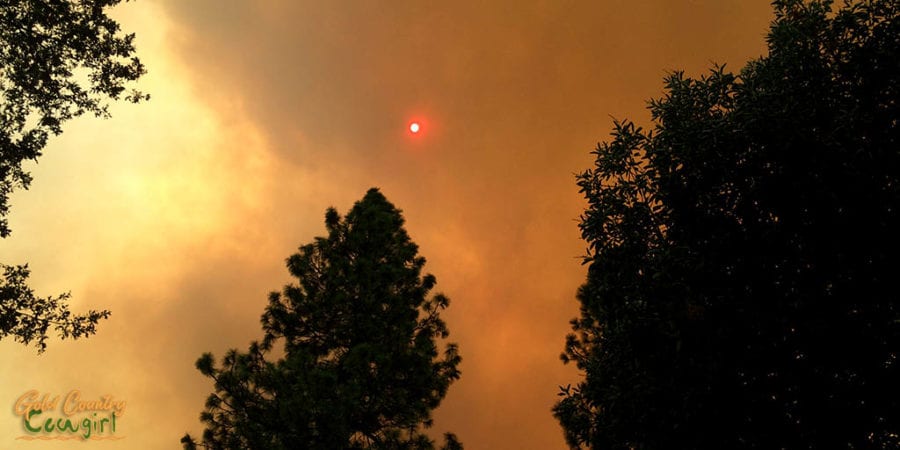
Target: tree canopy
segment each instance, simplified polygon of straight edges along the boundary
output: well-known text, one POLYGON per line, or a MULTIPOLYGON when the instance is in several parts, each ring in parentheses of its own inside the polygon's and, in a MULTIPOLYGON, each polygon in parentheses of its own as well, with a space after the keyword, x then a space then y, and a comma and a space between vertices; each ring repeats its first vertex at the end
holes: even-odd
POLYGON ((136 102, 146 98, 146 94, 134 90, 126 91, 126 85, 145 73, 145 67, 134 54, 134 34, 122 34, 118 23, 106 15, 106 10, 122 0, 5 0, 0 3, 0 123, 0 237, 8 236, 10 231, 6 217, 9 210, 8 196, 16 187, 27 188, 32 179, 21 164, 28 160, 36 161, 51 135, 61 134, 63 122, 88 112, 103 117, 108 115, 107 99, 125 99, 136 102))
MULTIPOLYGON (((425 262, 405 230, 402 214, 376 189, 371 189, 343 218, 331 208, 324 219, 328 235, 303 246, 287 260, 288 270, 298 283, 287 285, 281 293, 273 292, 261 320, 264 333, 262 341, 252 343, 247 352, 229 351, 218 368, 212 354, 205 354, 197 361, 198 370, 215 381, 215 392, 209 396, 201 420, 207 425, 200 442, 187 435, 181 440, 187 450, 201 446, 212 449, 434 449, 434 443, 423 431, 432 424, 431 411, 437 407, 460 372, 457 367, 461 360, 455 344, 443 345, 443 356, 438 344, 450 334, 440 314, 450 302, 443 294, 428 295, 437 282, 433 275, 421 273, 425 262)), ((454 435, 447 433, 444 448, 450 450, 463 448, 454 435)))
MULTIPOLYGON (((134 34, 121 34, 120 25, 105 13, 108 8, 118 4, 121 0, 0 0, 0 239, 9 236, 11 231, 8 223, 9 197, 16 188, 28 189, 32 178, 22 166, 25 161, 37 161, 51 136, 60 134, 66 121, 86 113, 108 117, 108 100, 124 99, 135 102, 147 99, 147 95, 135 90, 127 90, 127 84, 136 80, 145 72, 144 66, 134 54, 134 34)), ((8 266, 0 263, 0 337, 11 335, 23 343, 35 342, 41 352, 46 346, 47 330, 52 327, 64 338, 85 336, 93 333, 99 320, 108 316, 109 311, 91 311, 83 315, 72 315, 65 302, 69 296, 36 298, 26 282, 30 270, 24 265, 8 266)))
POLYGON ((578 385, 563 387, 554 411, 572 448, 897 448, 900 444, 900 396, 897 357, 900 326, 896 280, 900 250, 900 146, 898 135, 900 84, 900 4, 892 0, 851 1, 838 7, 829 1, 778 0, 768 39, 768 54, 747 64, 737 75, 719 65, 698 80, 675 71, 665 79, 665 96, 649 103, 655 128, 648 132, 630 122, 616 122, 611 141, 597 146, 595 165, 576 178, 588 204, 579 224, 587 246, 588 281, 578 290, 581 311, 567 340, 563 361, 574 361, 586 376, 578 385))

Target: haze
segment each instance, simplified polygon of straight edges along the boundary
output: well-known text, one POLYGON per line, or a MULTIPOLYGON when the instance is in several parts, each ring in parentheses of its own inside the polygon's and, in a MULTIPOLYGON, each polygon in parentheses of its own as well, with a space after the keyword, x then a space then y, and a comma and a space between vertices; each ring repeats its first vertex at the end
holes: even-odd
MULTIPOLYGON (((717 61, 735 69, 765 52, 764 38, 771 15, 768 2, 707 0, 434 2, 141 0, 118 6, 113 13, 137 38, 138 52, 150 70, 139 86, 153 96, 146 105, 115 104, 110 121, 86 117, 73 122, 51 143, 34 171, 33 189, 14 195, 11 217, 13 237, 0 243, 6 264, 30 262, 34 289, 43 296, 71 290, 73 311, 107 307, 114 312, 93 337, 75 342, 52 339, 45 355, 4 339, 0 400, 9 406, 28 389, 60 395, 79 388, 85 396, 111 395, 128 402, 116 442, 88 444, 131 449, 177 448, 184 432, 200 433, 199 413, 212 386, 193 366, 204 350, 220 355, 261 336, 259 321, 268 293, 289 281, 283 259, 324 230, 324 210, 332 205, 344 213, 373 185, 404 211, 409 231, 452 304, 444 316, 463 357, 462 375, 436 413, 435 433, 455 432, 468 449, 565 449, 561 429, 550 413, 559 386, 577 381, 579 373, 559 361, 569 320, 578 312, 574 293, 585 277, 577 220, 584 206, 572 176, 592 164, 590 151, 609 134, 613 117, 648 124, 645 101, 662 93, 662 76, 676 68, 698 76, 717 61), (423 131, 413 138, 407 126, 420 119, 423 131)), ((2 448, 85 448, 82 442, 22 442, 20 421, 11 413, 0 419, 2 448)))

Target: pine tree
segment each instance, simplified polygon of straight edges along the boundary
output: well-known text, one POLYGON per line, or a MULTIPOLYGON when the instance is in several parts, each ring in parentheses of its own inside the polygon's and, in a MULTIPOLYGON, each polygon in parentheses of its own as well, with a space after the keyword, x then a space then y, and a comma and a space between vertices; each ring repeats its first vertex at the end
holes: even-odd
MULTIPOLYGON (((450 302, 443 294, 428 295, 437 282, 433 275, 421 274, 425 261, 403 227, 403 215, 376 189, 371 189, 344 218, 331 208, 327 210, 325 223, 328 235, 303 246, 287 260, 288 270, 299 282, 286 286, 282 293, 271 293, 262 321, 264 336, 261 342, 251 344, 247 353, 230 351, 218 368, 211 354, 204 354, 197 363, 198 370, 215 381, 215 392, 209 398, 201 418, 207 427, 199 444, 187 435, 182 441, 187 449, 199 445, 214 449, 431 449, 434 445, 423 429, 432 425, 431 411, 438 406, 453 381, 459 378, 457 345, 446 344, 440 357, 439 341, 448 337, 448 329, 439 314, 450 302), (270 362, 272 350, 282 345, 284 355, 270 362)), ((446 448, 462 448, 454 436, 448 433, 446 448)))

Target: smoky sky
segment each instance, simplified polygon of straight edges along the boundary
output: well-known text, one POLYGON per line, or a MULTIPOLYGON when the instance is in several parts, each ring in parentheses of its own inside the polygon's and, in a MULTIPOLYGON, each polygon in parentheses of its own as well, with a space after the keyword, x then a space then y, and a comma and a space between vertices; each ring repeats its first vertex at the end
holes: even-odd
MULTIPOLYGON (((463 358, 462 375, 435 414, 435 435, 452 430, 468 448, 564 449, 562 432, 550 413, 559 385, 577 382, 579 373, 559 360, 570 319, 578 313, 575 294, 585 274, 577 222, 584 206, 573 177, 590 166, 597 142, 607 139, 614 117, 650 126, 645 101, 662 94, 662 78, 679 68, 697 77, 719 62, 734 70, 765 51, 764 37, 772 14, 767 2, 699 0, 512 1, 452 2, 142 0, 117 7, 125 30, 134 30, 150 72, 144 82, 153 96, 148 104, 114 108, 111 121, 79 120, 51 144, 36 170, 33 191, 16 196, 12 212, 16 236, 2 245, 6 256, 32 262, 37 290, 51 294, 71 289, 74 309, 109 307, 114 315, 89 341, 54 342, 42 356, 4 340, 3 397, 11 405, 22 391, 32 388, 62 392, 72 387, 124 397, 131 405, 122 423, 129 438, 107 445, 125 448, 173 448, 184 431, 200 432, 198 415, 212 386, 192 366, 204 350, 220 356, 229 348, 242 348, 261 335, 259 320, 268 293, 290 281, 283 262, 297 247, 324 233, 324 212, 330 205, 345 213, 370 187, 377 187, 405 213, 406 227, 451 304, 444 317, 463 358), (406 129, 411 119, 421 120, 424 130, 413 138, 406 129)), ((14 435, 21 429, 12 415, 0 425, 14 435)), ((57 442, 46 447, 65 448, 77 444, 57 442)))

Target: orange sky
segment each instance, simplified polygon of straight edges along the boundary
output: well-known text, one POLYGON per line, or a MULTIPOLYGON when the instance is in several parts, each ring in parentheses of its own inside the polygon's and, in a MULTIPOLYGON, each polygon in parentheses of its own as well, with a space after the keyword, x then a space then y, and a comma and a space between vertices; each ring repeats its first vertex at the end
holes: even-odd
POLYGON ((660 95, 664 73, 679 68, 697 76, 716 61, 735 69, 762 53, 770 9, 767 3, 741 0, 461 1, 437 5, 413 1, 297 1, 143 0, 118 6, 113 14, 137 35, 138 51, 150 70, 139 86, 154 97, 144 105, 114 105, 112 119, 79 118, 50 144, 34 171, 33 189, 14 195, 11 220, 14 236, 0 243, 4 264, 30 262, 34 288, 44 296, 71 290, 73 309, 110 308, 114 314, 90 340, 53 341, 43 356, 8 340, 0 342, 0 401, 10 405, 5 419, 0 413, 0 448, 84 448, 81 442, 22 442, 21 421, 11 412, 14 401, 29 388, 59 396, 78 388, 88 397, 109 394, 129 402, 118 428, 123 441, 87 444, 113 448, 144 449, 179 448, 178 440, 185 431, 200 432, 198 416, 212 385, 192 367, 201 352, 241 348, 261 336, 259 321, 268 293, 289 281, 283 260, 323 230, 324 210, 331 205, 344 212, 373 185, 404 211, 408 230, 452 305, 445 315, 453 341, 460 343, 463 374, 436 413, 435 432, 454 431, 469 449, 562 449, 562 433, 550 412, 559 385, 578 381, 578 372, 558 361, 570 319, 578 312, 574 292, 584 277, 577 220, 583 206, 572 176, 591 164, 590 151, 610 133, 611 116, 646 123, 645 100, 660 95), (423 120, 424 131, 412 140, 405 128, 412 117, 423 120))

